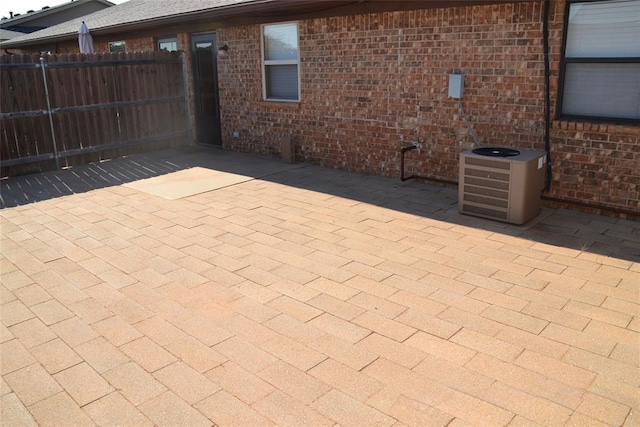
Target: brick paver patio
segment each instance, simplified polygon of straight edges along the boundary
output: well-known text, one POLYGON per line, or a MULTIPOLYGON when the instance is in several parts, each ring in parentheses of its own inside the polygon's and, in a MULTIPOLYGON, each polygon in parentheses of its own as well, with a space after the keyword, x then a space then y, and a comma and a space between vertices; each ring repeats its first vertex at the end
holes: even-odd
POLYGON ((2 181, 1 223, 1 425, 135 425, 428 426, 639 425, 640 223, 546 208, 538 219, 522 227, 457 214, 457 190, 409 181, 371 177, 215 150, 170 150, 52 173, 39 174, 2 181))

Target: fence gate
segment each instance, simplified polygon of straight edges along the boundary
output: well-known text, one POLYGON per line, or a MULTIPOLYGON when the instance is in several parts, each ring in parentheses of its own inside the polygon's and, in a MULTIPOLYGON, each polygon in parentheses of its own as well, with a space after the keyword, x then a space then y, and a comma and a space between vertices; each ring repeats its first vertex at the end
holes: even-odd
POLYGON ((81 55, 76 54, 38 55, 5 55, 0 57, 0 170, 2 177, 58 168, 126 155, 138 151, 188 144, 191 140, 189 102, 186 89, 185 55, 173 52, 141 52, 128 53, 81 55))

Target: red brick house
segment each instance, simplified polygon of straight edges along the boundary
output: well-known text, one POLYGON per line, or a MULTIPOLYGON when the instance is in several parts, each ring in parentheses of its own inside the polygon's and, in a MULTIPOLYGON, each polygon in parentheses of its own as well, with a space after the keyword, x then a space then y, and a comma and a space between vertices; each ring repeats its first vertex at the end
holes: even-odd
MULTIPOLYGON (((400 148, 418 141, 421 147, 407 154, 408 171, 444 180, 458 180, 459 153, 475 145, 469 125, 483 144, 549 150, 553 175, 546 202, 578 205, 589 211, 615 212, 626 217, 640 217, 640 43, 640 0, 571 1, 565 0, 511 1, 308 1, 202 0, 167 4, 146 0, 133 0, 83 18, 92 30, 96 51, 172 49, 184 50, 193 64, 191 87, 199 143, 270 156, 280 156, 282 141, 293 140, 297 160, 340 169, 385 176, 400 176, 400 148), (449 74, 464 74, 462 103, 448 96, 449 74), (545 57, 548 57, 548 85, 545 76, 545 57)), ((7 42, 2 46, 77 53, 77 20, 7 42)))

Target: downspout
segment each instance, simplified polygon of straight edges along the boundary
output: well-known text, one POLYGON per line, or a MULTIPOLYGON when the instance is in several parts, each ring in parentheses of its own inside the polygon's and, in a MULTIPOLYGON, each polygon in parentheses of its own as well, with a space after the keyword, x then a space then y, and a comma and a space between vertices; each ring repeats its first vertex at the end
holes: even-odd
POLYGON ((544 68, 545 89, 544 124, 544 145, 547 159, 546 170, 546 180, 543 192, 547 193, 550 191, 552 179, 552 168, 550 148, 550 135, 551 117, 550 94, 550 71, 549 48, 549 31, 548 24, 549 18, 550 0, 544 0, 543 13, 543 30, 543 46, 544 68))

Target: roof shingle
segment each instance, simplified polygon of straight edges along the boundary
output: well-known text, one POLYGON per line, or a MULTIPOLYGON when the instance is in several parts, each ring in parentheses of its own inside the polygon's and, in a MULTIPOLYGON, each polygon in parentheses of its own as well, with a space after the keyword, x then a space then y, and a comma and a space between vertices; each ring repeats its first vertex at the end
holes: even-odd
POLYGON ((164 0, 132 0, 91 14, 84 17, 74 19, 3 43, 3 47, 9 47, 32 44, 33 42, 55 40, 75 36, 84 20, 93 34, 102 30, 147 22, 151 22, 167 18, 178 17, 182 15, 189 15, 200 12, 226 8, 248 3, 268 3, 273 0, 192 0, 186 1, 164 0))

